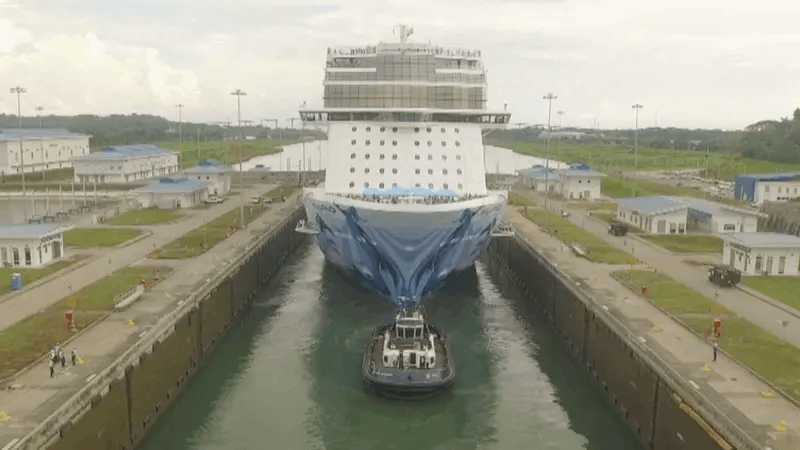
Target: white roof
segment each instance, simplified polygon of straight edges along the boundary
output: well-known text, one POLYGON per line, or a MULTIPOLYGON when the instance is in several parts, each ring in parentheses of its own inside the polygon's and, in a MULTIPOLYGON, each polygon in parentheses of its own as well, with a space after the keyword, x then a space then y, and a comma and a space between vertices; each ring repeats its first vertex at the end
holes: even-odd
POLYGON ((788 234, 769 232, 744 232, 742 233, 729 233, 723 236, 725 242, 733 243, 752 248, 795 248, 800 249, 800 237, 788 234))

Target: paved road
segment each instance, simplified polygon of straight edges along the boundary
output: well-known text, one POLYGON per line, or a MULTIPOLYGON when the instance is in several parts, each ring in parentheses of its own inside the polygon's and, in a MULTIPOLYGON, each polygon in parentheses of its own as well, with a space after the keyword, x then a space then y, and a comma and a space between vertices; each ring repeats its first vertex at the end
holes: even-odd
MULTIPOLYGON (((188 217, 171 224, 137 227, 152 231, 153 235, 126 247, 111 250, 105 255, 63 276, 24 291, 2 303, 3 313, 0 317, 0 330, 3 330, 36 312, 51 305, 90 284, 121 268, 126 267, 145 257, 154 250, 213 219, 239 206, 238 198, 231 198, 221 204, 217 204, 207 209, 185 211, 188 217)), ((257 186, 246 191, 244 198, 248 199, 251 193, 268 191, 272 186, 257 186)))
MULTIPOLYGON (((241 230, 198 257, 188 260, 172 261, 162 260, 152 262, 156 264, 168 264, 174 268, 174 273, 148 290, 144 296, 124 311, 113 313, 106 319, 77 337, 64 348, 67 353, 75 347, 85 363, 75 366, 67 365, 66 369, 57 368, 55 377, 50 379, 47 363, 42 363, 33 367, 12 382, 16 389, 0 391, 0 412, 8 414, 10 420, 4 425, 0 424, 0 447, 15 438, 20 438, 44 420, 63 403, 85 386, 89 377, 101 372, 132 345, 163 316, 176 307, 177 303, 185 299, 215 273, 219 271, 221 264, 234 259, 250 241, 284 219, 297 205, 297 194, 285 203, 272 205, 269 210, 249 225, 247 230, 241 230), (127 326, 128 319, 135 319, 135 326, 127 326)), ((221 205, 221 210, 230 209, 234 206, 232 202, 221 205)), ((151 264, 146 260, 134 264, 151 264)), ((148 242, 146 247, 152 251, 152 244, 148 242)))
POLYGON ((532 244, 545 249, 558 264, 560 268, 581 276, 598 296, 597 300, 605 303, 615 316, 628 323, 629 327, 647 340, 647 346, 651 349, 686 379, 698 384, 697 390, 712 401, 743 430, 774 450, 800 449, 800 408, 778 395, 771 399, 761 397, 760 393, 770 391, 770 387, 736 363, 721 355, 716 362, 712 362, 712 349, 710 344, 684 328, 646 300, 633 293, 610 276, 611 272, 621 267, 595 263, 576 257, 570 250, 563 249, 559 240, 540 231, 537 225, 522 216, 515 208, 509 207, 507 215, 519 233, 532 244), (784 420, 789 428, 783 433, 776 432, 774 426, 784 420), (661 331, 653 331, 652 324, 657 324, 661 331), (705 364, 710 367, 710 371, 702 371, 705 364))

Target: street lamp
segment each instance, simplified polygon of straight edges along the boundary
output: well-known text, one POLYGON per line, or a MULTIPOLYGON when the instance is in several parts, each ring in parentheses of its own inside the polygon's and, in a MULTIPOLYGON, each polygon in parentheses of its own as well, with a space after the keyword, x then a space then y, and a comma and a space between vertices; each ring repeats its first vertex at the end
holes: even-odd
POLYGON ((635 104, 631 106, 635 111, 635 125, 634 148, 634 179, 632 184, 633 196, 635 198, 636 188, 636 179, 638 163, 638 120, 639 110, 643 108, 643 105, 639 104, 635 104))
POLYGON ((43 128, 43 114, 44 108, 41 106, 37 106, 36 109, 38 115, 40 120, 40 128, 43 128))
POLYGON ((240 100, 241 96, 246 96, 247 94, 243 91, 241 89, 237 89, 230 94, 233 95, 237 96, 237 110, 238 126, 241 127, 241 117, 240 100))
MULTIPOLYGON (((25 179, 24 160, 23 137, 21 132, 19 138, 20 161, 21 173, 22 188, 23 198, 25 195, 25 179)), ((21 106, 20 94, 26 93, 26 89, 19 86, 17 86, 10 89, 10 93, 17 95, 18 105, 18 126, 20 130, 22 129, 21 106)))
POLYGON ((179 142, 182 143, 182 110, 185 106, 182 104, 176 104, 178 105, 174 105, 178 108, 179 112, 179 142))
POLYGON ((548 129, 546 149, 545 181, 545 197, 544 208, 546 217, 550 217, 547 213, 549 190, 549 172, 550 154, 551 126, 551 119, 552 101, 558 98, 553 93, 549 93, 542 98, 548 101, 548 129))

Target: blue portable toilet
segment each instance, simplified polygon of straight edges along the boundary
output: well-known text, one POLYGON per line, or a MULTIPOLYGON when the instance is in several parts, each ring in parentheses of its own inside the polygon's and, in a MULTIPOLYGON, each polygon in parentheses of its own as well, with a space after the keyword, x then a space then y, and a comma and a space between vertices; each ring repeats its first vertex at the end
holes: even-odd
POLYGON ((22 288, 22 277, 20 273, 13 273, 11 277, 11 286, 12 290, 21 290, 22 288))

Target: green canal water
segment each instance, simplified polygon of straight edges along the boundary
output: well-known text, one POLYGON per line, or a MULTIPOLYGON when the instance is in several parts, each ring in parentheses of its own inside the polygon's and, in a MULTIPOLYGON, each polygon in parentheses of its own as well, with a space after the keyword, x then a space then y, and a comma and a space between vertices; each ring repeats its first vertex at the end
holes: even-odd
POLYGON ((272 285, 254 305, 250 318, 231 333, 141 447, 147 450, 307 449, 565 449, 626 450, 640 447, 583 372, 574 365, 546 325, 519 308, 520 300, 512 293, 503 293, 483 263, 453 278, 438 294, 427 300, 427 318, 450 334, 459 373, 455 387, 445 395, 422 402, 406 402, 381 399, 365 392, 361 384, 359 367, 366 340, 373 327, 392 320, 392 307, 326 263, 316 246, 306 245, 293 256, 272 285))

